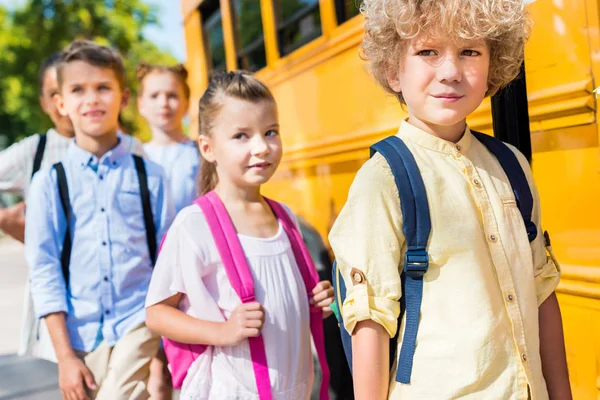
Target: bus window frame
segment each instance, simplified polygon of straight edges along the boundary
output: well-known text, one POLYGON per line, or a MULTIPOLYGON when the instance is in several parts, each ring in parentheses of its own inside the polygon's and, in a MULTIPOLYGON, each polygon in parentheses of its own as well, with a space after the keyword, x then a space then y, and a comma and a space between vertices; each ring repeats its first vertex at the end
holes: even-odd
POLYGON ((230 10, 231 26, 233 31, 233 35, 235 54, 236 69, 240 69, 242 66, 242 59, 257 49, 262 45, 264 49, 265 57, 265 65, 253 72, 259 71, 269 66, 269 61, 267 53, 267 45, 264 20, 264 15, 263 17, 264 10, 261 2, 259 6, 260 10, 260 21, 262 33, 262 37, 256 39, 244 47, 241 47, 241 40, 240 36, 241 34, 238 16, 235 9, 234 0, 223 0, 227 2, 230 10))
POLYGON ((225 23, 221 7, 221 0, 205 0, 200 3, 198 7, 198 11, 200 15, 202 33, 204 50, 206 57, 205 63, 212 73, 218 68, 227 69, 227 46, 226 42, 227 38, 225 34, 225 23), (223 51, 224 59, 222 64, 215 66, 213 61, 213 51, 210 44, 210 36, 207 32, 207 22, 216 12, 220 13, 221 24, 221 29, 223 36, 223 51))
POLYGON ((354 19, 360 15, 360 6, 359 8, 359 12, 355 15, 345 19, 346 10, 344 4, 348 1, 352 1, 356 2, 358 0, 333 0, 335 11, 335 18, 337 26, 341 26, 346 23, 354 19))
POLYGON ((315 3, 307 5, 303 9, 299 10, 286 21, 278 22, 278 12, 279 2, 277 2, 277 6, 274 5, 273 10, 274 14, 272 19, 275 23, 275 28, 278 51, 279 51, 280 58, 288 57, 296 51, 314 41, 324 36, 323 18, 320 1, 316 1, 315 3), (285 29, 298 22, 315 11, 315 10, 319 10, 320 34, 314 37, 310 37, 308 40, 302 41, 287 52, 284 51, 284 42, 282 39, 283 33, 285 29))

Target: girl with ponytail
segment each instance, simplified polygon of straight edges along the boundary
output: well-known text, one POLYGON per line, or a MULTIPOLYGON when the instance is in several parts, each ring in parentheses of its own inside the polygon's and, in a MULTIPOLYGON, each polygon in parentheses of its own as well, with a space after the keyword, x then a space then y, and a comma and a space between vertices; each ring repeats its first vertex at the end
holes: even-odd
MULTIPOLYGON (((313 362, 311 350, 311 332, 317 348, 322 347, 322 316, 331 314, 330 305, 333 300, 333 290, 329 281, 317 282, 315 269, 311 285, 306 283, 306 257, 298 257, 300 243, 296 217, 288 208, 261 196, 261 186, 271 178, 280 162, 282 151, 276 103, 269 89, 250 74, 243 72, 214 74, 199 104, 199 147, 202 158, 200 189, 202 197, 179 213, 165 239, 155 268, 147 297, 147 324, 150 329, 168 339, 165 343, 176 342, 188 347, 204 345, 187 365, 182 383, 181 399, 249 399, 306 400, 310 398, 313 376, 313 362), (241 299, 228 275, 229 267, 223 264, 220 254, 223 238, 214 234, 214 219, 202 203, 203 198, 222 205, 221 223, 226 219, 232 224, 233 234, 224 239, 230 244, 239 243, 252 278, 255 301, 241 299), (256 372, 257 359, 253 350, 257 340, 263 340, 268 374, 256 372)), ((184 358, 169 358, 175 382, 179 365, 175 364, 184 358)), ((327 377, 324 377, 321 399, 327 399, 327 377)))

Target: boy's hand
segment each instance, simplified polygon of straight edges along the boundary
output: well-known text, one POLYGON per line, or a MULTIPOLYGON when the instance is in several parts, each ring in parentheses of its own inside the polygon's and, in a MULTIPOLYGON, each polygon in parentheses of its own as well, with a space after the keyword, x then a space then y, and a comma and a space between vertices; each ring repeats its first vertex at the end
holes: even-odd
POLYGON ((21 202, 13 206, 2 209, 0 209, 0 229, 17 240, 23 243, 24 242, 25 220, 25 202, 21 202))
POLYGON ((87 394, 85 386, 86 386, 91 390, 97 390, 94 378, 91 372, 81 360, 75 356, 73 356, 59 361, 58 365, 59 373, 59 385, 64 400, 90 400, 87 394))
POLYGON ((257 302, 242 304, 235 309, 228 320, 225 324, 225 328, 223 333, 221 346, 233 346, 238 344, 249 337, 255 337, 259 336, 264 324, 265 318, 265 313, 262 305, 257 302))
POLYGON ((325 280, 318 283, 315 287, 312 292, 313 296, 310 300, 311 305, 315 305, 323 310, 323 317, 326 318, 332 314, 332 310, 329 306, 333 303, 334 299, 334 290, 330 282, 325 280))

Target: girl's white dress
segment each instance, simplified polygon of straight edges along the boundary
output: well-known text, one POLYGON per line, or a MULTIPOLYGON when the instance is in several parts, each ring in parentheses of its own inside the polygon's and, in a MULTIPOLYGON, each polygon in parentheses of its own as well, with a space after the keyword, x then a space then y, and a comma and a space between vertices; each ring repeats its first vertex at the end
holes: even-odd
MULTIPOLYGON (((312 358, 308 300, 302 277, 298 269, 286 234, 280 223, 277 235, 267 239, 238 235, 251 269, 255 284, 255 293, 257 300, 265 309, 266 319, 262 332, 265 344, 273 397, 277 400, 309 400, 313 378, 313 362, 312 358)), ((180 212, 169 230, 154 270, 146 301, 147 308, 179 292, 184 294, 179 308, 186 313, 202 320, 225 321, 241 302, 230 284, 215 244, 201 209, 196 204, 185 208, 180 212)), ((233 347, 210 347, 192 365, 183 384, 181 399, 228 399, 251 400, 258 399, 254 374, 247 340, 233 347)), ((296 218, 286 206, 286 210, 296 222, 296 218)))
POLYGON ((200 165, 200 157, 199 152, 194 141, 185 141, 187 142, 178 143, 165 146, 160 146, 149 144, 144 144, 144 151, 148 158, 160 165, 163 169, 169 184, 170 195, 177 212, 189 205, 198 197, 198 181, 197 177, 200 165))

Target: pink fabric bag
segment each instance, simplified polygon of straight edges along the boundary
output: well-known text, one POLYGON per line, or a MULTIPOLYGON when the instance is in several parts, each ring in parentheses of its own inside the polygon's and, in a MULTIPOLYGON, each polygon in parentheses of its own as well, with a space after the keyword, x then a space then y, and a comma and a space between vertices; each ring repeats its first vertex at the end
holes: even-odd
MULTIPOLYGON (((202 209, 217 247, 230 282, 243 304, 255 301, 253 280, 246 257, 232 222, 222 202, 215 192, 210 192, 193 202, 202 209)), ((286 211, 278 202, 265 198, 277 218, 281 223, 288 237, 306 288, 308 300, 312 295, 312 291, 319 280, 314 264, 299 231, 286 211)), ((205 345, 184 344, 163 338, 164 349, 169 363, 174 388, 180 389, 191 365, 206 349, 205 345)), ((260 400, 272 400, 271 387, 264 343, 262 336, 248 339, 258 393, 260 400)), ((310 305, 310 327, 322 372, 320 400, 328 400, 329 371, 325 351, 322 312, 318 307, 310 305)))

